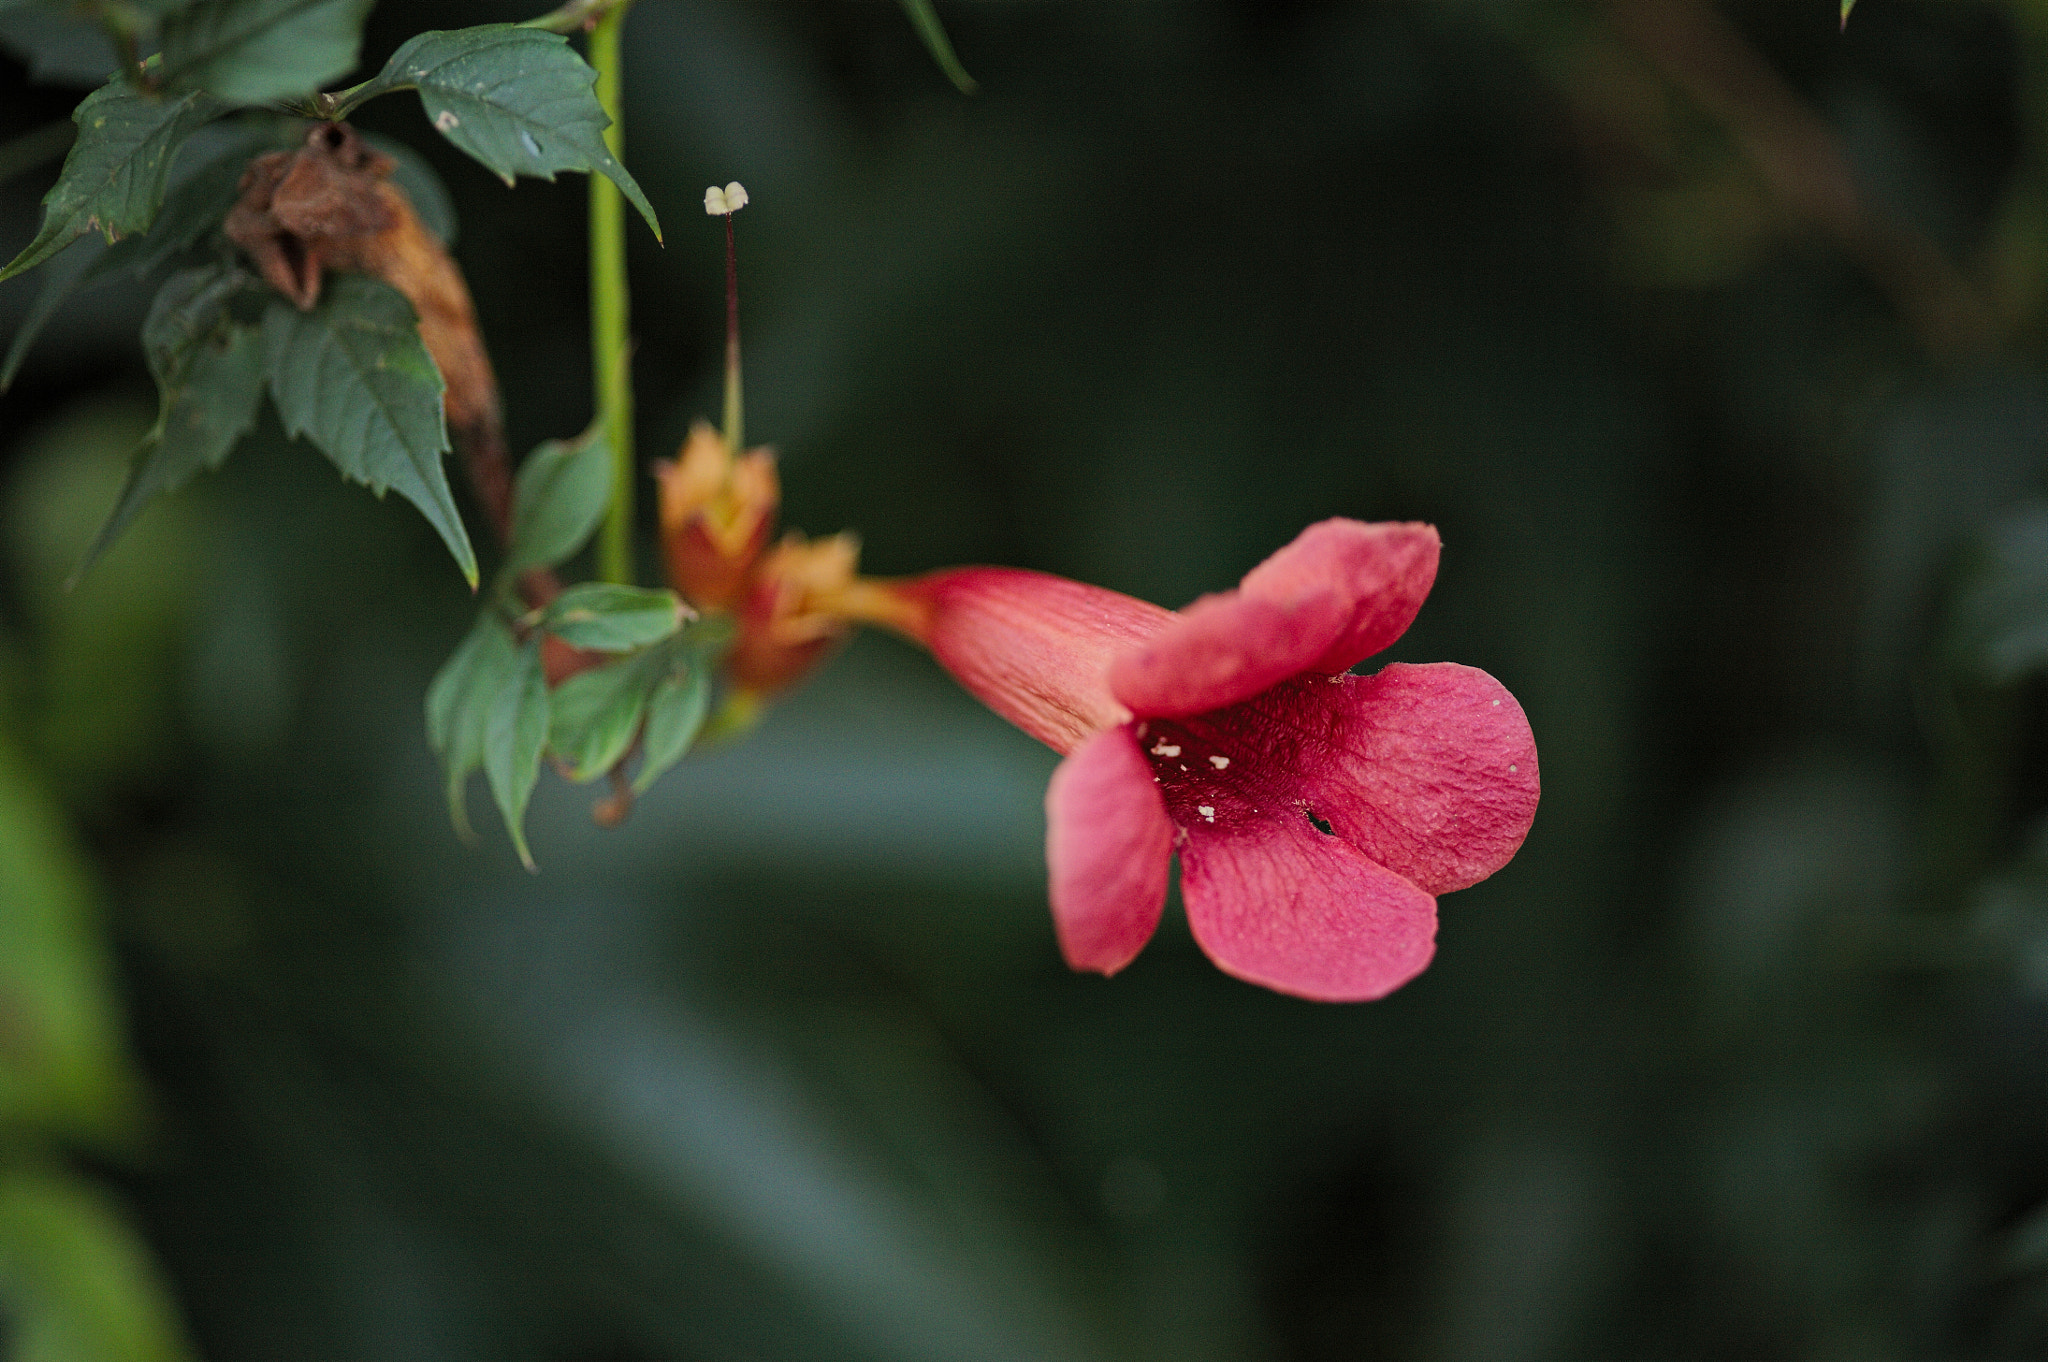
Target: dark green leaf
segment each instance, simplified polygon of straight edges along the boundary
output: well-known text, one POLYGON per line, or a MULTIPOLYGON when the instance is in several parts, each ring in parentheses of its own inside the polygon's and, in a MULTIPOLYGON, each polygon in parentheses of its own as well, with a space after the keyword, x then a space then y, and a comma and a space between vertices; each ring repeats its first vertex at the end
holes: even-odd
POLYGON ((506 23, 419 34, 396 51, 381 73, 358 92, 355 102, 400 89, 415 88, 435 129, 510 184, 518 174, 549 179, 562 170, 603 173, 614 182, 660 237, 654 212, 635 181, 606 146, 602 133, 610 122, 593 93, 595 73, 561 36, 506 23))
POLYGON ((522 862, 530 872, 536 868, 523 831, 524 814, 538 775, 540 758, 549 734, 550 703, 539 648, 538 635, 518 650, 510 675, 500 688, 490 710, 482 759, 487 779, 522 862))
POLYGON ((641 764, 633 785, 635 794, 644 793, 662 773, 674 765, 687 753, 705 724, 710 698, 710 670, 701 654, 690 656, 686 671, 672 671, 658 683, 647 704, 643 734, 641 764))
MULTIPOLYGON (((198 167, 175 179, 152 226, 145 233, 129 236, 85 259, 53 266, 35 302, 17 332, 0 367, 0 393, 10 387, 35 338, 74 290, 92 288, 125 271, 138 277, 148 274, 216 229, 237 197, 239 180, 250 157, 276 140, 265 131, 236 129, 198 167)), ((187 141, 188 152, 216 130, 209 127, 187 141)))
POLYGON ((508 575, 534 567, 552 566, 575 554, 595 531, 609 503, 611 490, 609 446, 596 425, 574 441, 548 441, 535 449, 518 470, 510 548, 505 571, 508 575))
POLYGON ((420 340, 412 306, 396 290, 359 274, 331 275, 318 306, 303 314, 280 298, 267 308, 263 326, 270 386, 288 433, 305 434, 347 476, 381 492, 389 486, 414 503, 440 534, 473 587, 478 579, 475 558, 448 485, 440 455, 448 446, 441 396, 444 383, 420 340))
POLYGON ((153 498, 180 486, 200 469, 216 470, 255 421, 264 387, 264 350, 256 328, 232 321, 228 303, 251 282, 236 266, 220 265, 175 273, 159 291, 144 326, 143 341, 161 396, 158 422, 137 451, 112 513, 99 531, 78 571, 82 575, 153 498))
POLYGON ((632 657, 575 675, 556 688, 551 699, 550 748, 571 767, 570 778, 583 783, 603 775, 627 752, 638 729, 651 692, 667 673, 670 663, 667 648, 652 648, 632 657))
POLYGON ((80 131, 57 182, 44 198, 45 218, 37 237, 0 272, 0 281, 17 275, 55 254, 87 231, 98 231, 109 241, 149 228, 162 204, 175 151, 191 133, 223 111, 220 103, 197 91, 172 99, 140 94, 118 77, 86 97, 72 115, 80 131))
POLYGON ((931 0, 901 0, 902 8, 923 41, 933 59, 962 94, 973 94, 978 87, 959 62, 931 0))
POLYGON ((162 76, 169 87, 202 89, 232 104, 257 104, 312 94, 325 83, 351 70, 357 64, 363 22, 373 0, 202 0, 168 19, 162 27, 162 76))
POLYGON ((451 820, 464 840, 474 839, 466 808, 465 787, 468 777, 482 767, 489 720, 498 694, 515 671, 516 647, 510 630, 494 611, 486 610, 431 683, 425 700, 429 743, 443 761, 451 820))
POLYGON ((602 583, 584 583, 568 588, 540 613, 539 626, 575 647, 608 651, 628 651, 653 644, 676 633, 688 613, 677 594, 665 589, 645 589, 602 583))
POLYGON ((125 269, 140 277, 194 246, 218 228, 239 196, 239 182, 252 156, 284 145, 275 126, 240 126, 223 124, 203 129, 187 141, 185 163, 174 170, 172 183, 156 218, 147 232, 123 239, 111 247, 94 272, 94 279, 125 269))

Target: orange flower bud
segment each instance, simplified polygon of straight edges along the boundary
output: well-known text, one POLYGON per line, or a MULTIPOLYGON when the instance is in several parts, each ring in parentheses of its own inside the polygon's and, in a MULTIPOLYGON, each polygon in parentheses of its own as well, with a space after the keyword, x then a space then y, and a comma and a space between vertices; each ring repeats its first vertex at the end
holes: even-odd
POLYGON ((779 505, 779 481, 771 451, 759 447, 734 460, 722 436, 706 423, 697 422, 676 461, 657 461, 659 520, 669 583, 692 604, 704 610, 731 607, 769 538, 779 505))
POLYGON ((794 530, 760 559, 737 606, 738 631, 727 665, 736 684, 744 690, 765 693, 787 688, 810 670, 846 635, 849 621, 841 600, 854 583, 859 551, 858 537, 846 532, 813 543, 794 530))

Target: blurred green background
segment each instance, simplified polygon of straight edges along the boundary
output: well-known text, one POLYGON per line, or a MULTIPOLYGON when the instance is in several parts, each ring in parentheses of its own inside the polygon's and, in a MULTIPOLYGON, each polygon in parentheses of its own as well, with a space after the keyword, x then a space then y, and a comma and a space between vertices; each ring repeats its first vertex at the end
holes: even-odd
MULTIPOLYGON (((632 238, 643 459, 717 407, 723 234, 700 214, 703 186, 737 179, 750 434, 779 448, 790 525, 861 532, 872 572, 987 560, 1062 572, 1172 605, 1225 586, 1312 520, 1433 520, 1446 544, 1438 589, 1392 658, 1482 665, 1517 693, 1535 725, 1547 788, 1528 846, 1494 880, 1444 900, 1437 963, 1382 1004, 1315 1006, 1234 982, 1208 966, 1177 919, 1113 982, 1062 968, 1044 902, 1041 794, 1053 760, 892 639, 861 637, 741 745, 691 758, 614 833, 591 826, 588 791, 542 780, 528 877, 493 824, 475 848, 450 832, 419 713, 473 606, 431 529, 400 500, 373 501, 267 422, 222 471, 156 507, 75 592, 63 587, 154 407, 135 337, 146 292, 87 293, 57 320, 0 413, 0 1336, 19 1359, 1421 1359, 2032 1358, 2048 1354, 2048 393, 2048 3, 1864 0, 1842 34, 1833 0, 1433 0, 943 4, 976 96, 952 90, 894 4, 639 0, 627 23, 627 157, 669 234, 632 238)), ((582 180, 504 186, 439 142, 405 96, 360 116, 440 169, 520 450, 588 420, 582 180)), ((366 70, 418 30, 528 17, 518 5, 420 0, 372 16, 366 70)), ((0 57, 0 139, 64 119, 79 96, 0 57)), ((49 163, 0 186, 0 242, 32 236, 49 163)), ((0 332, 19 326, 37 282, 0 287, 0 332)))

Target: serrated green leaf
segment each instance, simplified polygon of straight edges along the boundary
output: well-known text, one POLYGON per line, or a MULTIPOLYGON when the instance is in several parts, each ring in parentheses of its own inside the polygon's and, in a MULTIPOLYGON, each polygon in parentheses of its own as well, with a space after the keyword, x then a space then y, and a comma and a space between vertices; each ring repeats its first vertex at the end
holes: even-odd
POLYGON ((536 868, 523 831, 524 814, 538 776, 540 758, 547 741, 550 723, 550 703, 537 635, 518 650, 510 675, 500 688, 490 710, 482 760, 489 785, 523 864, 530 872, 536 868))
POLYGON ((359 57, 362 25, 373 0, 200 0, 166 20, 162 28, 162 78, 169 87, 202 89, 232 104, 259 104, 312 94, 325 83, 353 69, 359 57))
POLYGON ((962 94, 974 94, 978 87, 959 61, 931 0, 901 0, 902 8, 935 62, 962 94))
POLYGON ((551 699, 550 748, 570 766, 570 779, 585 783, 604 774, 629 750, 652 692, 670 667, 667 649, 654 648, 620 661, 572 676, 556 688, 551 699))
POLYGON ((605 583, 582 583, 565 590, 539 614, 538 626, 577 648, 622 652, 651 645, 675 634, 689 613, 677 595, 666 589, 645 589, 605 583))
POLYGON ((506 23, 419 34, 397 49, 380 74, 358 91, 351 105, 394 90, 417 89, 429 120, 448 140, 511 184, 518 174, 547 179, 564 170, 607 175, 638 210, 659 239, 662 233, 653 210, 635 181, 607 148, 602 134, 610 121, 594 95, 595 71, 558 35, 506 23))
POLYGON ((263 326, 269 384, 288 434, 305 434, 347 477, 367 484, 380 493, 389 486, 414 503, 441 535, 472 587, 477 583, 476 560, 447 481, 440 455, 449 447, 442 404, 443 381, 420 339, 412 306, 392 288, 358 274, 331 275, 318 306, 303 313, 279 298, 265 312, 263 326))
POLYGON ((158 293, 144 326, 143 341, 160 393, 159 420, 136 453, 114 509, 98 532, 77 572, 81 576, 157 495, 175 490, 201 469, 217 470, 255 420, 264 389, 264 349, 256 328, 232 321, 228 303, 251 282, 237 266, 218 265, 174 273, 158 293))
POLYGON ((0 272, 0 282, 35 266, 89 231, 97 231, 109 241, 149 228, 162 204, 175 152, 188 136, 224 111, 224 106, 204 93, 192 92, 170 99, 139 93, 117 77, 82 100, 72 116, 80 131, 55 185, 44 198, 45 218, 37 237, 0 272))
POLYGON ((671 671, 657 685, 647 704, 642 735, 642 761, 632 787, 636 795, 644 793, 662 773, 677 763, 687 753, 703 729, 708 712, 711 691, 709 667, 701 653, 688 658, 685 671, 671 671))
POLYGON ((475 839, 467 812, 465 789, 468 777, 482 767, 489 721, 496 699, 515 669, 517 650, 511 631, 493 611, 486 610, 429 686, 425 702, 429 743, 442 760, 451 819, 459 835, 467 842, 475 839))
POLYGON ((554 566, 576 553, 596 530, 609 504, 611 490, 609 448, 599 428, 595 426, 574 441, 548 441, 533 450, 517 473, 514 514, 505 573, 509 576, 530 568, 554 566))
MULTIPOLYGON (((238 196, 238 184, 249 157, 276 140, 263 132, 241 131, 180 179, 174 171, 173 181, 153 224, 146 232, 126 237, 67 270, 74 257, 53 268, 0 363, 0 393, 10 387, 35 338, 73 292, 96 287, 124 272, 140 278, 196 244, 218 226, 238 196)), ((189 149, 213 130, 208 128, 186 143, 189 149)))
POLYGON ((172 182, 154 222, 146 232, 130 236, 112 246, 96 269, 96 277, 126 269, 139 277, 196 245, 219 226, 240 195, 240 181, 251 157, 285 145, 275 127, 216 127, 200 130, 186 144, 192 165, 174 167, 172 182))

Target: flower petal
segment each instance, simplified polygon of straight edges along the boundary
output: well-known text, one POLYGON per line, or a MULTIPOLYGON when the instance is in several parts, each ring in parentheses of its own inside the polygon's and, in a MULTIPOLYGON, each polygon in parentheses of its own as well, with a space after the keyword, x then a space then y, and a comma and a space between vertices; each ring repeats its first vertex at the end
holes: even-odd
POLYGON ((1158 606, 1102 588, 1027 570, 978 567, 947 570, 882 587, 894 609, 873 617, 916 638, 966 688, 998 714, 1061 753, 1070 752, 1087 737, 1130 718, 1105 681, 1111 658, 1171 625, 1174 615, 1158 606))
POLYGON ((1342 839, 1319 832, 1307 818, 1275 812, 1273 816, 1228 828, 1193 825, 1182 848, 1182 890, 1190 926, 1203 951, 1227 974, 1286 993, 1318 1001, 1362 1001, 1383 997, 1425 969, 1433 954, 1436 924, 1435 901, 1417 886, 1366 857, 1342 839))
POLYGON ((1243 701, 1301 672, 1326 652, 1348 623, 1347 611, 1334 592, 1325 591, 1286 601, 1234 592, 1200 598, 1153 638, 1115 657, 1107 675, 1111 691, 1137 717, 1175 717, 1197 714, 1243 701))
POLYGON ((1151 772, 1129 729, 1119 725, 1084 741, 1055 771, 1047 791, 1047 850, 1052 910, 1063 955, 1071 968, 1112 975, 1129 963, 1153 934, 1160 918, 1167 887, 1173 830, 1151 772))
POLYGON ((1280 682, 1304 672, 1338 673, 1394 642, 1413 620, 1434 581, 1440 546, 1435 528, 1421 523, 1378 523, 1333 519, 1312 526, 1248 574, 1237 591, 1199 599, 1154 638, 1115 660, 1110 671, 1110 690, 1138 717, 1182 717, 1245 701, 1280 682))
POLYGON ((1434 582, 1440 553, 1440 537, 1433 526, 1417 522, 1367 523, 1339 518, 1314 524, 1244 577, 1240 594, 1288 603, 1331 591, 1340 599, 1348 622, 1323 653, 1303 668, 1335 675, 1396 642, 1412 622, 1434 582))
POLYGON ((1391 664, 1375 675, 1302 682, 1275 695, 1281 706, 1317 705, 1320 717, 1297 711, 1286 724, 1297 735, 1292 763, 1303 794, 1342 837, 1371 858, 1437 895, 1484 880, 1513 857, 1533 822, 1540 792, 1536 749, 1527 718, 1512 694, 1485 671, 1448 662, 1424 665, 1391 664))

